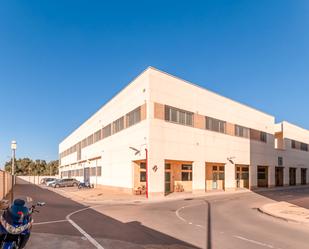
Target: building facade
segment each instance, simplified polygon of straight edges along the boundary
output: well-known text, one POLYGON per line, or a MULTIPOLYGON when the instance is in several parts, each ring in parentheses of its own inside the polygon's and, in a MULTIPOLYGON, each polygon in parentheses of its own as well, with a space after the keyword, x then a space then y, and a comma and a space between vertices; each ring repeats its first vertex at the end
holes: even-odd
POLYGON ((88 180, 92 183, 133 193, 147 184, 149 196, 162 195, 177 191, 187 191, 200 192, 218 190, 234 190, 238 188, 254 188, 307 184, 308 179, 309 155, 308 147, 309 141, 309 131, 285 122, 276 124, 273 116, 254 109, 153 68, 149 67, 126 87, 70 135, 59 144, 60 164, 59 171, 62 177, 73 177, 79 180, 88 180))

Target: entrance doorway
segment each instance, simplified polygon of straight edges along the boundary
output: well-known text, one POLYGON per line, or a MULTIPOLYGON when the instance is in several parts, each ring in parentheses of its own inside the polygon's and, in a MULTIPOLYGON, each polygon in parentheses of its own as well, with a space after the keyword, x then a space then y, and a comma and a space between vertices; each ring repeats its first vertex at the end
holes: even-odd
POLYGON ((206 163, 206 190, 224 190, 225 185, 224 178, 225 180, 224 166, 225 168, 224 164, 218 163, 206 163))
POLYGON ((257 169, 257 175, 258 181, 257 183, 258 187, 268 187, 268 167, 266 166, 258 166, 257 169))
POLYGON ((306 168, 302 168, 301 171, 301 183, 302 185, 306 185, 307 183, 307 169, 306 168))
POLYGON ((283 167, 275 167, 275 186, 283 186, 284 172, 283 167))
POLYGON ((289 184, 292 185, 296 185, 296 168, 289 168, 289 184))
POLYGON ((249 188, 249 166, 236 165, 236 187, 239 188, 249 188))

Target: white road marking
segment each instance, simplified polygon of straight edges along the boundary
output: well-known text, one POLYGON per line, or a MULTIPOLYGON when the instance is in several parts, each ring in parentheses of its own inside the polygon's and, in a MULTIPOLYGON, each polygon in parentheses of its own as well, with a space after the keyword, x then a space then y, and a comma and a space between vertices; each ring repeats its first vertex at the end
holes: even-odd
POLYGON ((202 203, 198 203, 197 205, 197 203, 181 207, 175 211, 176 216, 182 221, 190 225, 195 225, 197 227, 201 228, 205 228, 204 226, 196 224, 191 223, 193 222, 188 221, 185 219, 180 215, 180 211, 184 210, 186 208, 202 205, 206 205, 205 204, 203 201, 202 203))
POLYGON ((81 209, 71 213, 66 216, 66 220, 81 233, 84 237, 88 239, 88 241, 92 244, 98 249, 104 249, 104 247, 99 244, 96 240, 87 233, 71 219, 70 218, 71 216, 75 214, 86 210, 95 208, 96 207, 103 206, 101 205, 98 205, 94 206, 81 209))
POLYGON ((234 235, 233 237, 238 239, 252 243, 258 245, 269 248, 275 248, 274 246, 267 244, 266 244, 262 242, 257 241, 245 238, 245 237, 234 235))
POLYGON ((51 221, 43 222, 33 223, 33 225, 42 225, 55 223, 68 222, 68 220, 64 219, 66 220, 59 220, 51 221))

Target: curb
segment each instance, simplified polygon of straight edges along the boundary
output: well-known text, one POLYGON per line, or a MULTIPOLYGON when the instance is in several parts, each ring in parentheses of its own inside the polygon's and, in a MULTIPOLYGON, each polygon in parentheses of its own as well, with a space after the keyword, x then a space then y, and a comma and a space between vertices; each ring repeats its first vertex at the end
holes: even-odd
POLYGON ((256 209, 261 213, 277 219, 290 223, 306 225, 308 225, 308 222, 302 222, 294 219, 288 218, 283 217, 278 215, 275 215, 272 213, 262 208, 264 207, 261 207, 256 209))

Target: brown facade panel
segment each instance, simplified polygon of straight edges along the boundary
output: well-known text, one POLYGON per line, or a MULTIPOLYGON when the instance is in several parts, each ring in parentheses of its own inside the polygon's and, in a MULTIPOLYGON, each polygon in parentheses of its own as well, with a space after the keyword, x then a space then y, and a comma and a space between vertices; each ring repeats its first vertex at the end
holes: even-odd
POLYGON ((206 124, 205 123, 205 116, 198 114, 195 113, 194 116, 193 121, 194 119, 194 128, 205 129, 206 125, 205 127, 206 124))
POLYGON ((164 106, 163 104, 155 103, 154 104, 154 118, 159 119, 165 120, 164 119, 164 106))
POLYGON ((235 134, 235 125, 231 123, 228 123, 227 121, 226 126, 226 134, 234 136, 235 134))
POLYGON ((141 120, 145 120, 147 115, 147 107, 146 103, 142 105, 141 108, 141 120))
POLYGON ((250 139, 255 140, 260 140, 260 131, 252 129, 250 129, 250 139))

